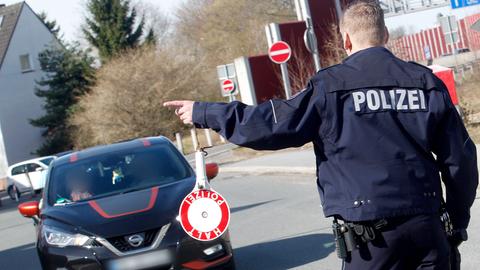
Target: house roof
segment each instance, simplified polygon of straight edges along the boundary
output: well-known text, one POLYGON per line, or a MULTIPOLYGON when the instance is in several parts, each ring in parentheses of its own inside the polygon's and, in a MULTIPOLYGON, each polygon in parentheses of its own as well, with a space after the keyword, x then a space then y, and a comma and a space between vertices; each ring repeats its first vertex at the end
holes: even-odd
POLYGON ((12 37, 19 17, 21 13, 22 9, 24 5, 24 1, 19 3, 6 6, 0 7, 0 17, 4 16, 2 22, 0 26, 0 67, 1 67, 12 37))

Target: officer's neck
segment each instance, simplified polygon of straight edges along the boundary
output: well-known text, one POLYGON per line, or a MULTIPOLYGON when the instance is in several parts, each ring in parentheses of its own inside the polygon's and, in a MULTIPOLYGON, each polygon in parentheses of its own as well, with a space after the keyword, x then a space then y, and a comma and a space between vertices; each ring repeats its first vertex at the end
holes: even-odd
POLYGON ((347 55, 349 56, 354 54, 360 51, 362 51, 370 48, 377 47, 384 47, 384 45, 373 45, 369 44, 367 45, 361 45, 353 46, 351 50, 347 50, 347 55))

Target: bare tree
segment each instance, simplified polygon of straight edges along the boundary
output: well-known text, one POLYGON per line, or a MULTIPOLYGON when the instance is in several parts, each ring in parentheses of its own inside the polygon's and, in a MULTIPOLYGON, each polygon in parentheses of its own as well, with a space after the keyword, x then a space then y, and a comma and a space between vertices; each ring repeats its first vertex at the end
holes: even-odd
POLYGON ((177 98, 203 98, 202 90, 208 87, 202 76, 202 66, 185 58, 177 57, 176 48, 169 47, 156 50, 152 48, 143 48, 129 51, 120 57, 113 59, 102 67, 97 74, 97 84, 88 95, 81 98, 76 112, 69 122, 77 130, 73 133, 75 148, 82 148, 98 144, 104 144, 127 139, 148 136, 164 135, 171 137, 174 131, 178 131, 184 128, 178 120, 171 117, 172 113, 168 111, 161 105, 165 101, 177 98), (188 74, 188 78, 181 75, 188 74))
POLYGON ((331 24, 327 29, 328 33, 327 36, 330 37, 324 45, 325 54, 323 55, 324 59, 322 61, 323 65, 329 66, 339 64, 347 55, 343 47, 343 43, 341 34, 336 24, 331 24))
MULTIPOLYGON (((313 59, 311 54, 306 51, 305 46, 303 42, 300 42, 291 44, 292 49, 294 56, 288 63, 288 70, 290 81, 290 85, 292 90, 292 94, 295 94, 305 88, 308 83, 308 81, 315 73, 315 68, 313 59)), ((282 81, 281 74, 277 73, 280 82, 282 81)))
POLYGON ((401 26, 389 31, 389 40, 386 46, 389 49, 398 57, 405 60, 408 60, 409 56, 408 55, 408 51, 409 47, 402 42, 403 37, 406 36, 406 32, 407 32, 404 26, 401 26))
POLYGON ((171 113, 161 106, 164 100, 180 98, 215 100, 220 99, 215 66, 231 61, 238 56, 266 53, 267 45, 263 26, 271 21, 281 22, 295 19, 292 0, 186 0, 176 11, 176 17, 170 21, 159 11, 148 4, 139 2, 134 5, 145 18, 146 26, 154 29, 158 39, 157 49, 146 47, 128 51, 102 66, 97 73, 97 84, 88 95, 81 99, 70 122, 75 130, 73 137, 76 149, 93 145, 108 143, 131 138, 155 135, 171 136, 173 131, 178 131, 185 127, 178 121, 171 117, 171 113))
MULTIPOLYGON (((309 80, 315 73, 315 68, 312 55, 307 51, 303 42, 290 44, 295 57, 288 62, 288 68, 290 81, 293 94, 298 92, 305 88, 309 80)), ((336 25, 332 24, 327 31, 329 31, 326 36, 330 37, 324 45, 323 50, 324 52, 321 61, 325 67, 340 63, 346 56, 345 50, 343 49, 341 36, 336 25)), ((278 74, 279 81, 281 81, 281 75, 278 74)))
POLYGON ((134 2, 134 6, 140 16, 142 16, 145 20, 145 29, 152 29, 155 34, 157 44, 160 46, 168 41, 173 35, 172 27, 173 29, 173 22, 158 6, 148 2, 138 0, 134 2))
POLYGON ((389 36, 390 40, 395 40, 405 36, 406 34, 406 30, 405 26, 402 26, 389 30, 389 36))
POLYGON ((179 36, 184 37, 191 45, 196 47, 197 52, 204 54, 208 62, 212 67, 230 61, 239 56, 263 53, 267 52, 267 46, 264 28, 266 24, 274 21, 279 22, 291 20, 295 19, 292 0, 267 0, 263 1, 249 0, 188 0, 176 10, 176 30, 179 36))

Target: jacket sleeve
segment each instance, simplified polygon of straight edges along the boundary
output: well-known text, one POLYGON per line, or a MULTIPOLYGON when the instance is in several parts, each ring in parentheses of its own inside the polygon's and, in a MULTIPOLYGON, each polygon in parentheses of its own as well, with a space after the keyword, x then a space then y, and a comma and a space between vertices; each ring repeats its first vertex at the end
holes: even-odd
POLYGON ((437 156, 437 160, 446 190, 446 206, 454 227, 454 229, 466 229, 469 223, 470 217, 470 208, 475 200, 478 183, 478 174, 476 148, 467 131, 460 116, 452 103, 445 86, 441 82, 441 86, 443 93, 443 98, 445 102, 445 111, 434 139, 433 151, 437 156))
POLYGON ((298 147, 310 142, 318 135, 318 131, 320 124, 320 119, 317 108, 322 102, 320 96, 311 82, 307 88, 289 100, 283 100, 273 99, 256 106, 249 106, 241 102, 221 103, 195 102, 193 112, 193 121, 196 127, 203 128, 210 128, 218 132, 229 141, 235 144, 259 150, 274 150, 292 147, 298 147))

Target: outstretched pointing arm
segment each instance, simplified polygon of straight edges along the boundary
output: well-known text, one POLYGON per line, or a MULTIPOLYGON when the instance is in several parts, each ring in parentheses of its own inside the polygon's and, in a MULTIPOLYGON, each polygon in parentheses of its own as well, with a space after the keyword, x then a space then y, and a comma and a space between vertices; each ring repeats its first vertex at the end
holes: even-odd
POLYGON ((273 150, 291 147, 297 147, 312 141, 318 134, 320 123, 319 107, 323 106, 324 99, 314 87, 311 82, 307 88, 289 100, 270 100, 257 106, 249 106, 241 102, 219 103, 184 101, 176 101, 166 102, 164 106, 176 108, 176 113, 184 123, 191 123, 200 128, 210 128, 218 132, 229 141, 236 144, 259 150, 273 150))

